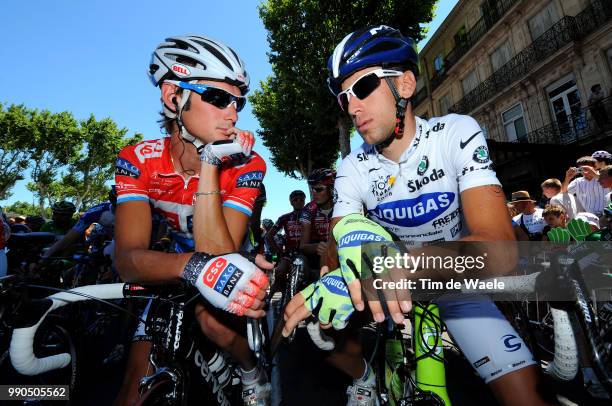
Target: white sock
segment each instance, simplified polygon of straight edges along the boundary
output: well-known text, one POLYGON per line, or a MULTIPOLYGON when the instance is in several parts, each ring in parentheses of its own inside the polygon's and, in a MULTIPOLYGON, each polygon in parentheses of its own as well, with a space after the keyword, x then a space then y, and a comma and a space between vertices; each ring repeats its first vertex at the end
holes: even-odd
POLYGON ((363 360, 365 367, 365 369, 363 375, 359 378, 354 380, 354 383, 358 384, 361 386, 371 387, 375 386, 375 374, 373 370, 370 366, 365 359, 363 360))
POLYGON ((240 369, 241 375, 241 379, 243 384, 250 384, 256 382, 258 379, 260 374, 260 370, 256 365, 253 369, 246 371, 241 367, 240 369))

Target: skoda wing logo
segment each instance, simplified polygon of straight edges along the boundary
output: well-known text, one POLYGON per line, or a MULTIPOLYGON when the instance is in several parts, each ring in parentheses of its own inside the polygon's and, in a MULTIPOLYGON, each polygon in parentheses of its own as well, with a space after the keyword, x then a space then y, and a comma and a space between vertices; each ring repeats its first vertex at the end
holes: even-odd
POLYGON ((419 163, 418 167, 417 168, 417 173, 420 177, 421 176, 428 170, 429 164, 428 157, 424 155, 419 163))

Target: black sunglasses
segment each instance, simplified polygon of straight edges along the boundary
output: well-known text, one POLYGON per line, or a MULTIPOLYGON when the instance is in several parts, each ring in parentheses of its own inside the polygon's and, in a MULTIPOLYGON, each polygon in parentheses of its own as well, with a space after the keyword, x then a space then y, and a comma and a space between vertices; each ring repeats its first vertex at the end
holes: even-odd
POLYGON ((193 91, 200 95, 203 101, 209 103, 218 108, 224 109, 234 102, 237 112, 242 110, 247 102, 246 97, 233 95, 225 90, 210 85, 198 84, 194 84, 180 81, 182 82, 174 82, 181 88, 193 91))
POLYGON ((315 187, 312 187, 312 190, 318 193, 320 193, 327 189, 327 187, 323 186, 319 186, 315 187))

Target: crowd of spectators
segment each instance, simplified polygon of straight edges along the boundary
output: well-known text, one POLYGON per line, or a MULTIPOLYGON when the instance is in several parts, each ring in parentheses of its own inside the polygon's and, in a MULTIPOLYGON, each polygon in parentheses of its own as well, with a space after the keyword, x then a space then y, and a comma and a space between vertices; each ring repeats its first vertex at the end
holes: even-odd
POLYGON ((575 165, 568 168, 563 180, 552 178, 544 180, 541 184, 542 197, 539 201, 533 200, 528 191, 516 191, 512 193, 508 207, 517 239, 535 241, 547 240, 547 234, 551 228, 560 227, 566 227, 567 222, 573 219, 580 219, 589 224, 593 232, 608 226, 608 220, 605 212, 611 203, 612 183, 612 154, 606 151, 596 151, 590 156, 584 156, 577 159, 575 165))

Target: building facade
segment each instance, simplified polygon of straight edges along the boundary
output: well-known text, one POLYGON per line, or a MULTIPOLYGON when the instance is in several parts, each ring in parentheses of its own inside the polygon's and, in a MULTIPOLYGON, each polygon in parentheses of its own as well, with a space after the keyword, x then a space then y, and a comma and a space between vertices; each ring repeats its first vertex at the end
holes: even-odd
POLYGON ((598 149, 612 150, 612 22, 612 0, 460 0, 420 53, 421 70, 413 103, 417 115, 423 117, 441 116, 452 112, 470 115, 477 119, 486 135, 498 174, 507 194, 519 188, 538 193, 540 182, 549 177, 563 178, 565 172, 579 156, 589 154, 598 149))

